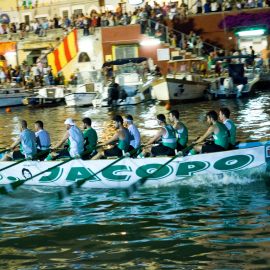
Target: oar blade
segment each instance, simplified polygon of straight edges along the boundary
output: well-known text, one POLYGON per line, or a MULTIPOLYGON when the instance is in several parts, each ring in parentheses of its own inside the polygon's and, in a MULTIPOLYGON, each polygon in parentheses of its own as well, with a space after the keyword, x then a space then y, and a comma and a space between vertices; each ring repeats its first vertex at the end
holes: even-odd
POLYGON ((79 188, 79 185, 78 187, 77 182, 76 182, 72 184, 63 188, 59 191, 57 193, 58 198, 62 200, 63 199, 67 197, 72 194, 75 190, 79 188))

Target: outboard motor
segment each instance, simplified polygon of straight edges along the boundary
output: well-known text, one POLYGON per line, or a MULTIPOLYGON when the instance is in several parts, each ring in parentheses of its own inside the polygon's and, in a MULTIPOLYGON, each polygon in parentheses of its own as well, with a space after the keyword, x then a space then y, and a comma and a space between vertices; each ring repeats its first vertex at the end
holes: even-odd
POLYGON ((226 78, 225 78, 223 83, 224 89, 225 92, 229 92, 228 93, 233 91, 233 85, 234 87, 233 83, 233 79, 230 77, 226 78))

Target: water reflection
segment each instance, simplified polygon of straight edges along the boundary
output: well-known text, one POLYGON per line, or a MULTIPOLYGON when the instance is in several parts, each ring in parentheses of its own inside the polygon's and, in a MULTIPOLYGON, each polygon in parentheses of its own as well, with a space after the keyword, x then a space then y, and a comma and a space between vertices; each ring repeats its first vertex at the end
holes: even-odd
MULTIPOLYGON (((20 188, 10 197, 0 197, 0 269, 126 269, 214 269, 267 268, 270 264, 270 190, 265 181, 254 176, 234 178, 233 182, 228 179, 193 179, 173 187, 143 190, 127 200, 120 191, 107 192, 82 189, 64 201, 57 200, 53 188, 20 188)), ((19 119, 27 119, 30 128, 34 128, 34 122, 39 119, 43 120, 46 128, 51 134, 53 142, 60 139, 65 129, 63 122, 68 117, 72 117, 81 127, 81 119, 86 116, 93 118, 93 125, 97 130, 101 140, 107 139, 114 131, 111 119, 114 114, 133 114, 145 140, 154 135, 158 127, 156 119, 157 113, 168 113, 163 106, 150 103, 132 107, 111 109, 107 108, 68 108, 62 107, 33 110, 26 108, 13 108, 11 113, 6 113, 2 109, 0 121, 1 147, 9 145, 19 132, 19 119)), ((180 111, 182 121, 186 123, 190 131, 190 140, 202 134, 207 127, 203 117, 210 108, 217 110, 224 105, 232 110, 232 116, 239 128, 238 139, 261 139, 270 134, 270 111, 269 104, 270 94, 264 92, 262 96, 249 99, 208 101, 189 104, 183 104, 173 107, 180 111)))
MULTIPOLYGON (((1 136, 0 147, 4 147, 10 144, 16 137, 19 133, 19 119, 27 119, 29 127, 33 129, 35 121, 41 119, 45 124, 45 128, 50 132, 53 142, 60 139, 65 129, 63 122, 66 118, 71 117, 77 122, 78 126, 81 126, 81 120, 84 116, 93 118, 93 126, 96 128, 101 141, 111 136, 113 129, 111 122, 112 117, 116 114, 130 114, 134 115, 135 121, 141 131, 144 141, 156 133, 157 126, 156 115, 159 113, 167 114, 168 112, 164 107, 153 103, 147 103, 136 106, 113 108, 115 109, 105 108, 70 108, 60 107, 45 109, 31 109, 23 107, 12 108, 12 113, 6 113, 1 109, 0 128, 1 136)), ((232 114, 232 119, 234 119, 239 128, 238 133, 238 139, 241 140, 254 139, 252 140, 263 138, 270 133, 270 119, 269 115, 270 111, 269 105, 270 93, 263 93, 263 96, 246 99, 208 101, 183 104, 172 107, 179 110, 181 119, 186 124, 190 131, 190 141, 203 133, 207 127, 204 119, 205 113, 211 109, 219 110, 220 107, 225 106, 230 107, 232 114)))

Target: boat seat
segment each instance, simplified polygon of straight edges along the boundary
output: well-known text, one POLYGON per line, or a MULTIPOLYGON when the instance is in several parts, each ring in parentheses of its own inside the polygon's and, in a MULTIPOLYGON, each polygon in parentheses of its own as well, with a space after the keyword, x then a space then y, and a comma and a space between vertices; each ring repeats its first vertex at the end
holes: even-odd
MULTIPOLYGON (((126 157, 130 157, 130 153, 123 150, 122 151, 122 155, 126 157)), ((120 157, 116 156, 109 156, 111 157, 107 157, 107 159, 117 159, 120 157)))

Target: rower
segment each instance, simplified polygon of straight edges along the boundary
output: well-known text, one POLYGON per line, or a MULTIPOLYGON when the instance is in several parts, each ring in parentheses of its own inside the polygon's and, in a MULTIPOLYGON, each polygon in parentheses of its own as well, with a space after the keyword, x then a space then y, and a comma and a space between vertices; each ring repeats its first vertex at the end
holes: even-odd
POLYGON ((23 159, 31 159, 36 155, 37 151, 36 144, 36 140, 35 133, 29 129, 27 127, 27 122, 23 119, 20 124, 20 135, 18 139, 9 147, 12 151, 4 155, 2 159, 2 161, 12 160, 23 159), (20 150, 15 150, 16 146, 19 145, 20 143, 20 150))
MULTIPOLYGON (((161 126, 156 135, 145 144, 145 146, 149 146, 156 142, 160 139, 162 140, 160 144, 156 146, 152 146, 151 151, 151 155, 154 156, 162 156, 160 155, 174 156, 175 154, 175 150, 177 147, 177 140, 175 134, 174 128, 170 125, 166 123, 166 119, 164 114, 158 114, 157 117, 157 121, 159 126, 161 126)), ((142 155, 146 154, 146 150, 144 150, 142 155)))
POLYGON ((35 122, 35 133, 37 145, 37 150, 47 150, 50 148, 51 142, 49 133, 45 130, 44 129, 44 125, 42 121, 39 120, 35 122))
POLYGON ((187 147, 188 137, 188 132, 187 128, 179 119, 179 112, 176 110, 172 110, 169 114, 170 121, 173 123, 173 128, 174 128, 176 132, 177 142, 177 151, 180 151, 187 147))
POLYGON ((127 125, 129 133, 130 133, 130 145, 135 149, 139 148, 141 144, 141 138, 140 133, 138 129, 134 123, 133 124, 133 119, 132 115, 126 115, 124 119, 124 121, 127 125))
POLYGON ((68 149, 64 149, 57 153, 55 152, 51 153, 46 159, 47 161, 50 160, 63 157, 69 157, 73 158, 80 157, 84 150, 84 139, 82 131, 76 126, 74 122, 71 118, 67 118, 64 123, 66 126, 67 131, 65 133, 61 141, 57 143, 54 147, 50 149, 55 150, 60 147, 66 142, 68 142, 68 149))
POLYGON ((96 130, 91 126, 92 122, 93 121, 89 118, 87 117, 82 120, 84 129, 83 133, 84 141, 84 150, 87 151, 87 154, 83 156, 83 159, 87 159, 92 157, 96 154, 97 154, 96 148, 98 139, 96 130))
POLYGON ((115 156, 119 157, 123 156, 123 152, 127 152, 131 150, 130 143, 130 135, 128 129, 126 129, 123 125, 123 119, 120 115, 116 115, 113 119, 116 130, 117 130, 113 137, 100 145, 101 146, 103 146, 111 144, 117 142, 117 144, 113 147, 109 149, 103 150, 98 152, 98 154, 92 158, 94 160, 99 159, 102 157, 108 157, 115 156))
POLYGON ((214 111, 210 111, 206 114, 206 118, 207 122, 210 126, 207 130, 204 135, 198 138, 194 143, 200 145, 195 145, 193 148, 192 154, 197 153, 209 153, 214 152, 223 151, 228 149, 229 139, 228 131, 225 125, 222 123, 218 121, 218 114, 214 111), (213 136, 214 140, 212 143, 203 143, 208 137, 213 136))
POLYGON ((230 118, 230 111, 229 109, 225 107, 226 108, 220 108, 219 114, 219 118, 227 128, 229 131, 230 138, 229 139, 229 145, 228 149, 233 149, 235 148, 236 140, 236 129, 237 129, 235 124, 234 123, 230 118))

